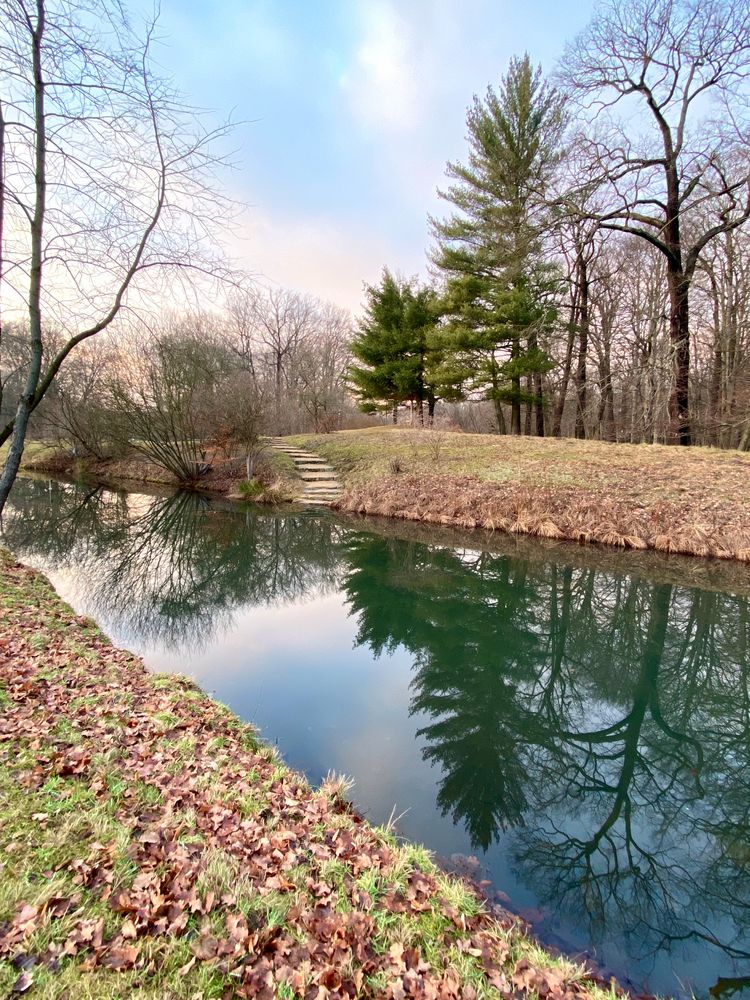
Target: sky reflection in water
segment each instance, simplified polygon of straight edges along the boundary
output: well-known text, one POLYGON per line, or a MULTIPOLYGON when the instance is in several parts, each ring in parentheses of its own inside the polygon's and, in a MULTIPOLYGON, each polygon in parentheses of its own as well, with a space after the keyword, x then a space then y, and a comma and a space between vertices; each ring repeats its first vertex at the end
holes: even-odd
POLYGON ((629 973, 638 985, 670 994, 691 985, 701 995, 723 978, 724 996, 737 995, 750 971, 750 606, 745 598, 678 585, 682 561, 658 562, 656 576, 592 568, 571 549, 489 552, 398 536, 398 529, 366 528, 307 513, 237 512, 192 495, 150 497, 26 479, 19 481, 5 525, 5 542, 28 561, 45 569, 75 609, 94 616, 114 641, 142 653, 151 668, 186 671, 277 744, 288 762, 317 782, 330 768, 355 777, 354 799, 376 823, 400 814, 399 830, 462 866, 491 879, 530 918, 541 937, 570 951, 585 950, 610 971, 629 973))

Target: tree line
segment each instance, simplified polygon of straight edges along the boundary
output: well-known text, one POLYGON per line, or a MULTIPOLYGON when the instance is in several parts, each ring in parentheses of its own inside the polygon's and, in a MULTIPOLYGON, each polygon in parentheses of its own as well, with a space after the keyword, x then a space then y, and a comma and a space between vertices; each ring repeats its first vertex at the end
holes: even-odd
POLYGON ((422 412, 425 400, 486 401, 485 426, 502 432, 750 448, 750 289, 748 269, 750 199, 749 108, 750 9, 736 0, 619 0, 599 6, 589 27, 569 45, 554 75, 547 80, 528 55, 513 59, 499 86, 474 99, 467 113, 468 152, 464 161, 447 164, 448 185, 440 192, 448 214, 432 218, 431 284, 396 278, 386 269, 379 284, 367 288, 367 312, 352 349, 360 362, 353 370, 354 384, 364 407, 397 413, 405 404, 422 412), (415 316, 416 301, 427 309, 415 316))
POLYGON ((467 159, 447 165, 446 215, 432 219, 431 282, 424 285, 385 271, 379 284, 365 288, 365 314, 349 344, 349 319, 340 309, 290 291, 259 289, 229 263, 221 238, 236 210, 218 184, 229 125, 211 126, 160 76, 153 57, 155 23, 139 24, 113 0, 0 0, 0 445, 9 444, 0 476, 0 512, 18 472, 29 428, 46 411, 80 448, 100 449, 103 428, 128 427, 132 444, 162 429, 149 454, 164 459, 163 439, 184 481, 202 468, 200 434, 218 443, 229 435, 248 457, 260 431, 331 430, 352 416, 352 396, 364 411, 431 422, 439 406, 467 429, 750 448, 749 257, 750 178, 748 76, 750 69, 750 13, 745 0, 616 0, 598 5, 590 26, 569 46, 554 76, 546 79, 528 56, 513 59, 499 85, 474 100, 467 114, 467 159))
MULTIPOLYGON (((34 432, 79 459, 101 461, 121 458, 135 451, 186 485, 201 479, 217 456, 225 461, 241 455, 248 480, 254 476, 256 459, 263 450, 262 436, 309 431, 328 432, 357 419, 357 409, 347 395, 345 381, 351 325, 349 313, 333 305, 284 288, 251 286, 233 287, 222 309, 164 313, 146 326, 141 321, 118 322, 110 335, 82 345, 61 371, 34 413, 34 432)), ((13 360, 5 385, 6 396, 17 400, 29 350, 25 326, 6 325, 5 357, 13 360)), ((12 420, 12 409, 1 410, 0 415, 12 420)), ((54 345, 57 338, 48 335, 48 343, 54 345)))

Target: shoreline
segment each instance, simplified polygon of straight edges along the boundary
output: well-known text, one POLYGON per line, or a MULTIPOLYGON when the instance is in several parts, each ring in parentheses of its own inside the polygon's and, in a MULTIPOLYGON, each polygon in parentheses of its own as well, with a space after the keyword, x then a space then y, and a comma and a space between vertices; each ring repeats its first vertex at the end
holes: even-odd
POLYGON ((377 428, 366 431, 343 431, 328 435, 298 435, 286 440, 319 453, 336 469, 345 491, 334 509, 354 514, 563 542, 611 550, 649 551, 724 562, 750 563, 750 551, 750 455, 697 448, 688 450, 649 445, 623 445, 567 439, 521 439, 440 431, 377 428))
POLYGON ((5 889, 0 899, 0 987, 49 997, 102 995, 109 983, 139 997, 189 996, 223 983, 237 996, 403 996, 418 985, 424 996, 480 998, 517 994, 602 999, 613 987, 534 942, 519 919, 482 899, 479 887, 443 872, 422 847, 399 843, 389 831, 369 825, 344 799, 345 784, 330 777, 316 791, 257 738, 254 731, 183 676, 150 674, 140 658, 113 646, 92 621, 77 616, 58 596, 46 578, 0 549, 0 598, 4 612, 0 632, 0 776, 5 889), (287 992, 263 992, 271 983, 287 992))
MULTIPOLYGON (((675 484, 666 483, 654 499, 640 500, 637 482, 610 489, 597 487, 596 478, 602 469, 591 465, 591 486, 540 479, 495 480, 449 468, 436 474, 430 458, 430 431, 379 430, 340 432, 323 436, 300 435, 283 439, 316 452, 333 466, 342 483, 343 495, 329 507, 342 515, 361 516, 497 537, 526 538, 612 553, 625 551, 687 556, 707 564, 750 564, 750 505, 743 504, 741 496, 750 496, 750 458, 720 453, 718 477, 729 467, 745 492, 737 499, 713 504, 699 492, 695 506, 681 498, 686 488, 678 477, 688 478, 705 465, 716 480, 715 455, 690 454, 687 470, 680 470, 682 452, 662 447, 678 471, 675 484), (352 443, 361 451, 353 457, 347 452, 352 443), (404 467, 395 472, 389 466, 403 461, 404 467)), ((80 478, 105 487, 181 489, 178 483, 140 458, 82 464, 59 452, 26 462, 23 472, 80 478)), ((240 503, 245 501, 278 506, 298 504, 303 484, 283 462, 286 457, 270 451, 265 457, 264 492, 244 497, 234 460, 225 463, 202 482, 188 487, 198 493, 240 503)), ((644 449, 661 447, 587 443, 592 450, 611 449, 644 449)), ((459 446, 475 446, 478 435, 453 435, 459 446)), ((553 455, 558 445, 562 453, 570 442, 540 439, 553 455)), ((497 450, 508 441, 494 438, 491 443, 497 450)), ((538 471, 529 460, 532 475, 538 471)))
MULTIPOLYGON (((742 560, 703 558, 659 551, 654 549, 639 550, 609 545, 545 538, 531 534, 511 533, 477 527, 469 528, 456 524, 446 524, 374 514, 362 514, 334 504, 326 510, 354 530, 360 527, 369 532, 428 544, 437 544, 499 553, 531 561, 550 560, 597 571, 643 577, 679 586, 730 592, 738 596, 750 596, 750 576, 742 560)), ((170 496, 177 490, 176 485, 157 481, 123 477, 119 478, 94 477, 77 479, 72 475, 26 468, 19 475, 35 479, 52 479, 70 484, 114 491, 121 490, 152 496, 170 496)), ((193 491, 230 511, 238 511, 257 503, 264 511, 291 516, 305 508, 294 501, 277 501, 273 503, 261 503, 217 490, 204 489, 193 491)))

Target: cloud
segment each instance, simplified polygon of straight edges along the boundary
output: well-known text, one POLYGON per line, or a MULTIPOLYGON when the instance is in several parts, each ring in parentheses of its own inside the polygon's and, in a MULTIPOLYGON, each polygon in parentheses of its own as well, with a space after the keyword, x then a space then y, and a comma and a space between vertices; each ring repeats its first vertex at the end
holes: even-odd
POLYGON ((361 37, 349 66, 341 76, 339 81, 355 119, 363 125, 387 130, 408 131, 421 121, 427 109, 426 95, 416 72, 417 65, 413 27, 389 0, 371 0, 357 5, 358 18, 361 37))
POLYGON ((351 222, 330 217, 307 214, 286 215, 272 211, 249 209, 239 226, 245 235, 232 241, 232 251, 257 278, 312 294, 357 312, 362 305, 362 283, 376 281, 384 264, 393 260, 397 253, 396 246, 351 222))

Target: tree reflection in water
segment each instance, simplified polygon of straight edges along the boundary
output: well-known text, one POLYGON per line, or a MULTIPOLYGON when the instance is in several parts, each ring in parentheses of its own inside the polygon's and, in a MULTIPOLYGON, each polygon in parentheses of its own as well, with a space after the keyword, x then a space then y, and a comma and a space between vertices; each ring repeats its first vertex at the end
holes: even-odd
POLYGON ((233 612, 241 606, 285 603, 337 587, 339 529, 324 520, 304 516, 257 515, 221 508, 204 496, 190 492, 154 497, 22 478, 14 489, 13 502, 3 525, 5 543, 22 557, 26 554, 48 567, 77 566, 77 585, 84 593, 93 615, 136 637, 140 643, 157 642, 178 652, 204 647, 230 625, 233 612))
POLYGON ((359 534, 346 546, 350 567, 345 587, 359 624, 358 638, 377 653, 403 645, 414 654, 412 711, 430 720, 420 728, 425 756, 441 767, 439 806, 467 829, 475 846, 486 850, 504 829, 524 827, 510 842, 517 874, 547 908, 587 925, 590 941, 626 939, 630 954, 646 955, 682 941, 699 940, 733 958, 750 959, 750 698, 748 684, 750 621, 746 599, 548 563, 532 564, 504 556, 414 545, 359 534))
POLYGON ((685 943, 737 961, 715 988, 717 995, 742 989, 750 948, 750 611, 746 598, 548 561, 400 540, 346 527, 329 517, 223 510, 196 494, 147 497, 26 480, 19 482, 3 530, 8 546, 49 567, 77 566, 77 579, 102 619, 118 623, 137 638, 187 649, 213 641, 240 607, 296 601, 340 589, 357 626, 356 643, 379 655, 403 647, 412 655, 411 705, 424 755, 439 771, 438 808, 466 830, 476 849, 488 850, 505 832, 516 875, 558 918, 587 926, 589 941, 624 940, 630 955, 664 952, 685 943))

